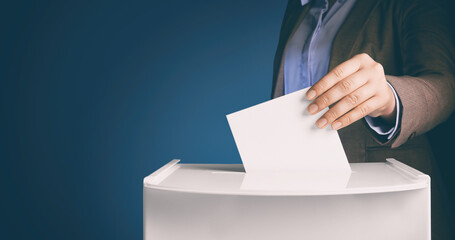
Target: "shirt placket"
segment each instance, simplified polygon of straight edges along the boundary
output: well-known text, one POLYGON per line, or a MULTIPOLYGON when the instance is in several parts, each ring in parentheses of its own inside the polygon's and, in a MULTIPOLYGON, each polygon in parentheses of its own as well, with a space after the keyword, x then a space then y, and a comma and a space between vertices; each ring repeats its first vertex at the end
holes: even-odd
POLYGON ((314 45, 317 44, 317 41, 319 37, 319 33, 322 27, 323 27, 323 23, 322 18, 328 7, 328 3, 329 2, 325 1, 317 13, 317 14, 313 16, 317 19, 317 23, 313 32, 311 35, 308 51, 307 67, 308 79, 310 86, 312 86, 315 82, 315 80, 313 74, 313 67, 312 58, 315 53, 314 52, 314 45))

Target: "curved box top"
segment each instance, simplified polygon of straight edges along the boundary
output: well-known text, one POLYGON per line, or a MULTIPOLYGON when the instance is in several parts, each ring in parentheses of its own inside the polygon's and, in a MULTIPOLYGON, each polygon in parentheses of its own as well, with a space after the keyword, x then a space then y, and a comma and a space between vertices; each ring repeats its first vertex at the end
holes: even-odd
POLYGON ((387 162, 373 163, 350 163, 352 171, 351 176, 304 176, 293 174, 247 174, 241 164, 178 164, 179 160, 173 160, 144 179, 144 188, 193 193, 233 195, 268 196, 304 196, 360 194, 393 192, 413 190, 429 187, 431 177, 394 159, 387 159, 387 162))

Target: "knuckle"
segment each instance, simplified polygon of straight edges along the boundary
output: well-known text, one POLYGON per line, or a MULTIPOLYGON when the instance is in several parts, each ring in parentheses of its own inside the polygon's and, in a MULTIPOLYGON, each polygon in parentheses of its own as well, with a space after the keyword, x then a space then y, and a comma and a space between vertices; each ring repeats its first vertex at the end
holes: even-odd
POLYGON ((320 106, 328 106, 330 102, 329 98, 326 96, 324 95, 320 97, 319 100, 320 106))
POLYGON ((333 69, 333 71, 334 75, 338 78, 343 78, 344 74, 344 70, 343 67, 339 66, 333 69))
POLYGON ((357 104, 359 99, 355 94, 350 94, 352 95, 348 95, 347 98, 348 102, 352 105, 356 105, 357 104))
POLYGON ((377 62, 376 61, 373 65, 373 68, 376 72, 380 73, 384 72, 384 70, 382 64, 381 64, 377 62))
POLYGON ((348 114, 349 115, 345 115, 343 118, 343 120, 344 124, 343 124, 344 126, 348 125, 352 123, 352 119, 350 115, 348 114))
POLYGON ((360 105, 362 106, 358 106, 360 107, 358 108, 361 115, 364 116, 368 115, 369 111, 369 107, 365 105, 360 105))
POLYGON ((352 86, 353 85, 352 80, 346 80, 341 82, 341 86, 342 90, 347 91, 351 90, 352 86))
POLYGON ((370 58, 370 56, 366 53, 362 53, 355 55, 360 59, 365 60, 370 58))
POLYGON ((324 89, 324 83, 321 81, 320 80, 317 84, 313 85, 312 90, 313 90, 318 94, 322 93, 324 91, 321 89, 324 89))
POLYGON ((337 120, 338 114, 337 115, 336 111, 334 111, 333 109, 329 111, 326 113, 326 118, 331 121, 335 120, 336 118, 337 120))

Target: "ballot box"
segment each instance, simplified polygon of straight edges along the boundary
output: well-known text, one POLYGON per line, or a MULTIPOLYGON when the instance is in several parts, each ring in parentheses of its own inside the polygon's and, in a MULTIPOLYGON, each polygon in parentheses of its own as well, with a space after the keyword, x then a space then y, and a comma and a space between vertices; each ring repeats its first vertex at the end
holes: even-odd
POLYGON ((259 176, 246 174, 241 164, 180 164, 178 160, 172 161, 144 179, 143 192, 143 220, 144 240, 181 240, 195 239, 199 240, 240 239, 274 240, 281 239, 303 239, 392 240, 410 239, 415 240, 430 239, 431 226, 430 189, 430 177, 394 159, 388 159, 384 162, 376 163, 350 163, 352 172, 346 181, 325 181, 295 177, 259 176))

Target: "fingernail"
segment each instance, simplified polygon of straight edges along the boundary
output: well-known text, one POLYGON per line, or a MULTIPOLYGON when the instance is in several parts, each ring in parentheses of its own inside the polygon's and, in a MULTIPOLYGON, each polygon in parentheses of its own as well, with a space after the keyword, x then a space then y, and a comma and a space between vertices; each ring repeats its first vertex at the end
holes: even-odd
POLYGON ((320 128, 322 128, 326 125, 327 121, 325 118, 323 118, 319 119, 316 123, 316 125, 320 128))
POLYGON ((312 114, 316 112, 318 110, 318 106, 315 104, 311 104, 308 108, 308 112, 312 114))
POLYGON ((338 130, 341 126, 342 124, 340 122, 337 122, 333 123, 332 127, 334 130, 338 130))
POLYGON ((312 100, 316 95, 316 92, 313 90, 311 90, 307 92, 307 98, 308 100, 312 100))

